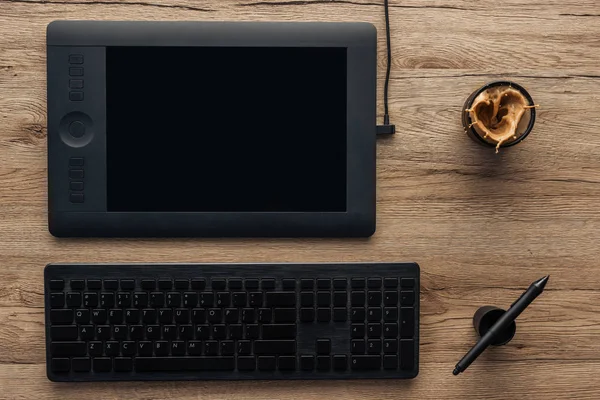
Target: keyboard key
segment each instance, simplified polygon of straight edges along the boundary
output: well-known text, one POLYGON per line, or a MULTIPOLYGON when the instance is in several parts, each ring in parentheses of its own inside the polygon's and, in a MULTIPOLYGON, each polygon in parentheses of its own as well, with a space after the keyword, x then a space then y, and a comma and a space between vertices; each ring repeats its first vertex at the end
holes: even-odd
POLYGON ((229 292, 218 292, 216 298, 216 303, 217 307, 229 307, 230 305, 231 300, 231 296, 229 292))
POLYGON ((137 346, 138 350, 138 356, 143 357, 148 356, 152 356, 153 350, 152 342, 148 341, 140 341, 137 346))
POLYGON ((317 370, 322 371, 329 371, 331 368, 331 357, 329 356, 317 356, 317 370))
POLYGON ((398 284, 398 279, 396 278, 384 278, 384 287, 387 288, 397 288, 398 284))
POLYGON ((277 307, 279 306, 284 307, 292 307, 296 305, 296 294, 293 292, 267 292, 266 295, 266 307, 277 307))
POLYGON ((112 369, 112 360, 109 358, 101 357, 103 358, 97 358, 93 359, 93 368, 94 372, 110 372, 112 369))
POLYGON ((216 278, 211 280, 212 289, 215 290, 222 290, 226 289, 226 279, 216 278))
POLYGON ((336 322, 346 322, 347 320, 347 316, 348 312, 346 308, 334 308, 333 311, 333 321, 336 322))
POLYGON ((364 306, 365 304, 365 300, 366 296, 364 291, 352 291, 351 294, 351 305, 354 306, 364 306))
POLYGON ((317 321, 320 322, 329 322, 331 319, 331 309, 329 308, 318 308, 317 311, 317 321))
POLYGON ((348 300, 347 292, 341 292, 337 291, 339 292, 334 292, 333 299, 333 305, 339 307, 345 307, 347 304, 347 298, 348 300))
POLYGON ((181 305, 181 294, 178 292, 168 292, 166 296, 166 306, 174 308, 175 307, 180 307, 181 305))
POLYGON ((226 337, 227 331, 225 325, 213 325, 212 328, 212 337, 215 339, 219 339, 219 340, 227 338, 226 337))
POLYGON ((112 341, 107 341, 105 344, 105 355, 108 356, 113 357, 118 355, 120 350, 120 346, 118 342, 112 341))
POLYGON ((164 293, 162 292, 151 292, 150 295, 150 299, 149 303, 151 307, 164 307, 164 293))
MULTIPOLYGON (((140 310, 136 309, 126 309, 125 312, 125 322, 129 324, 138 324, 140 320, 140 316, 141 314, 140 310)), ((114 324, 121 323, 122 319, 121 315, 124 311, 117 309, 109 311, 109 322, 114 324)))
POLYGON ((152 324, 156 323, 157 317, 157 310, 155 309, 145 309, 143 310, 142 311, 142 322, 146 324, 152 324))
POLYGON ((242 339, 243 337, 243 326, 240 324, 233 324, 235 325, 231 325, 228 327, 229 331, 229 336, 227 336, 231 339, 242 339))
POLYGON ((278 369, 281 371, 291 371, 296 370, 296 357, 292 356, 282 356, 278 357, 278 369))
POLYGON ((415 353, 414 344, 413 340, 402 339, 400 342, 400 352, 401 356, 400 367, 403 370, 412 370, 414 367, 414 361, 415 353))
POLYGON ((83 306, 86 307, 97 307, 98 305, 98 293, 89 292, 85 292, 83 296, 83 306))
POLYGON ((114 370, 117 372, 127 372, 132 371, 133 367, 133 362, 132 358, 126 357, 116 357, 114 360, 114 370))
POLYGON ((382 293, 378 291, 369 291, 368 294, 368 305, 371 306, 377 306, 381 305, 382 301, 382 293))
POLYGON ((89 342, 88 345, 88 352, 89 356, 93 357, 97 357, 102 356, 104 350, 103 347, 103 343, 101 342, 89 342))
POLYGON ((204 351, 206 355, 210 356, 214 355, 218 355, 219 348, 218 345, 218 341, 214 340, 209 340, 204 342, 204 351))
POLYGON ((72 309, 56 309, 50 311, 50 319, 52 324, 69 324, 73 322, 74 317, 74 313, 72 309))
POLYGON ((53 341, 64 341, 77 340, 78 336, 78 331, 77 326, 73 325, 67 326, 62 326, 51 326, 51 332, 50 334, 53 341))
POLYGON ((174 313, 174 319, 176 323, 181 324, 185 324, 189 323, 190 319, 190 314, 188 309, 176 309, 174 313))
POLYGON ((51 293, 50 296, 50 304, 52 308, 60 308, 64 307, 65 303, 65 294, 61 292, 59 293, 51 293))
POLYGON ((50 290, 55 291, 62 291, 64 288, 64 280, 60 279, 62 280, 50 280, 49 286, 50 290))
POLYGON ((258 369, 262 371, 274 371, 276 368, 276 358, 273 356, 262 356, 258 357, 258 369))
POLYGON ((345 290, 347 287, 347 280, 344 278, 337 278, 333 280, 333 285, 334 289, 339 290, 345 290))
POLYGON ((171 290, 173 285, 173 283, 171 279, 166 279, 162 278, 164 279, 159 279, 158 284, 159 291, 160 290, 171 290))
POLYGON ((192 290, 205 290, 206 286, 206 282, 205 279, 199 278, 195 278, 191 280, 191 284, 192 290))
POLYGON ((89 372, 91 369, 91 359, 87 357, 76 357, 72 359, 71 364, 72 368, 74 372, 89 372))
POLYGON ((85 356, 87 351, 85 342, 52 342, 50 348, 50 352, 52 356, 59 357, 85 356))
POLYGON ((352 360, 351 365, 352 370, 381 370, 381 356, 377 355, 356 355, 352 356, 352 360))
POLYGON ((263 304, 263 296, 262 292, 251 292, 249 296, 249 302, 250 306, 257 307, 261 307, 263 304))
MULTIPOLYGON (((172 341, 171 344, 171 355, 174 356, 184 356, 186 352, 185 342, 181 341, 172 341)), ((222 355, 227 355, 224 353, 222 353, 222 355)))
POLYGON ((296 342, 293 340, 256 340, 254 343, 254 353, 258 355, 279 355, 277 354, 286 355, 293 355, 296 350, 296 342))
POLYGON ((245 288, 248 290, 255 290, 259 288, 259 280, 257 279, 246 279, 245 282, 245 288))
POLYGON ((254 356, 238 356, 237 361, 238 370, 241 371, 254 371, 256 368, 256 360, 254 356))
POLYGON ((247 355, 252 353, 252 342, 247 340, 241 340, 237 342, 237 353, 240 355, 247 355))
POLYGON ((275 289, 275 279, 269 278, 265 279, 262 279, 261 282, 261 286, 263 290, 270 290, 275 289))
POLYGON ((249 323, 257 322, 256 321, 256 314, 255 309, 251 308, 244 308, 242 311, 242 322, 249 323))
POLYGON ((333 358, 333 369, 337 371, 345 371, 348 367, 347 356, 345 355, 334 355, 333 358))
POLYGON ((143 308, 148 307, 149 302, 147 293, 139 292, 135 292, 133 298, 133 306, 137 308, 143 308))
POLYGON ((87 309, 77 309, 75 313, 75 319, 76 323, 81 324, 88 324, 90 321, 90 311, 87 309))
POLYGON ((368 288, 371 289, 380 289, 382 283, 381 278, 368 278, 367 285, 368 288))
POLYGON ((389 337, 393 338, 398 336, 398 324, 394 323, 388 323, 384 324, 384 337, 389 337))
POLYGON ((116 302, 116 306, 119 307, 124 308, 131 307, 131 293, 123 292, 118 292, 117 295, 116 302))
POLYGON ((87 286, 88 290, 101 290, 102 288, 102 282, 103 281, 94 279, 95 280, 89 279, 87 281, 87 286))
POLYGON ((314 292, 301 292, 300 296, 301 302, 301 306, 304 307, 313 307, 315 303, 315 297, 314 292))
POLYGON ((136 353, 136 343, 132 341, 123 341, 121 345, 121 352, 123 356, 134 356, 136 353))
POLYGON ((104 280, 104 289, 107 290, 111 290, 113 291, 118 290, 119 284, 118 280, 104 280))
POLYGON ((321 290, 326 289, 330 289, 331 287, 331 280, 329 279, 317 279, 317 289, 321 290))
POLYGON ((210 326, 208 325, 202 324, 204 325, 196 325, 195 328, 195 339, 200 340, 205 340, 210 338, 210 326))
POLYGON ((377 323, 378 324, 368 324, 367 333, 368 338, 373 338, 380 337, 382 333, 382 329, 381 324, 377 323))
POLYGON ((79 335, 82 341, 83 340, 93 340, 95 337, 95 333, 94 326, 92 325, 80 325, 79 328, 79 335))
POLYGON ((351 285, 352 289, 360 289, 365 288, 365 279, 363 278, 352 278, 351 281, 351 285))
POLYGON ((232 302, 233 306, 238 307, 245 307, 247 304, 247 296, 246 292, 234 292, 232 296, 232 302))
POLYGON ((100 294, 100 306, 106 308, 110 308, 114 306, 115 302, 115 294, 111 292, 104 292, 100 294))
POLYGON ((189 340, 194 338, 194 330, 192 325, 179 325, 178 329, 179 331, 179 338, 183 340, 189 340))
POLYGON ((163 339, 170 340, 175 339, 177 336, 177 327, 174 325, 163 325, 162 328, 162 335, 163 339))
POLYGON ((214 306, 214 294, 211 292, 201 292, 199 298, 199 305, 202 307, 210 307, 214 306))
POLYGON ((382 344, 381 340, 377 339, 369 339, 367 343, 367 352, 370 354, 378 354, 381 352, 382 348, 382 344))
POLYGON ((414 305, 415 300, 415 296, 414 291, 402 291, 400 297, 400 302, 402 306, 410 306, 414 305))
POLYGON ((144 335, 144 326, 142 325, 131 325, 129 328, 129 333, 130 339, 135 340, 139 340, 143 339, 144 335))
POLYGON ((176 279, 174 283, 174 286, 176 290, 188 290, 189 288, 189 281, 186 279, 176 279))
POLYGON ((76 279, 78 280, 71 280, 70 282, 70 286, 72 290, 83 290, 85 287, 85 281, 81 279, 76 279))
POLYGON ((351 320, 354 322, 364 322, 366 318, 366 309, 364 308, 354 308, 354 306, 351 310, 351 320))
POLYGON ((143 290, 152 291, 156 289, 156 281, 153 279, 145 279, 141 281, 141 287, 143 290))
POLYGON ((262 339, 296 339, 296 324, 266 324, 262 326, 262 339))
POLYGON ((301 279, 301 289, 304 290, 313 290, 314 288, 314 280, 312 279, 301 279))
POLYGON ((351 350, 352 354, 365 354, 366 350, 366 344, 365 340, 355 339, 351 341, 351 350))
POLYGON ((382 318, 382 310, 381 308, 373 307, 369 307, 367 311, 367 320, 370 322, 376 322, 381 320, 382 318))
POLYGON ((385 339, 384 342, 383 349, 384 353, 389 354, 396 354, 398 350, 398 343, 397 339, 385 339))
POLYGON ((294 279, 283 279, 282 282, 282 286, 284 290, 294 290, 296 287, 296 280, 294 279))
POLYGON ((300 358, 300 369, 304 371, 313 371, 315 367, 315 363, 314 356, 310 355, 301 355, 300 358))
POLYGON ((395 307, 386 307, 385 309, 384 307, 383 318, 384 320, 390 322, 399 320, 398 319, 398 309, 395 307))
POLYGON ((402 307, 400 313, 401 322, 400 327, 400 333, 402 337, 413 337, 415 328, 414 323, 414 308, 410 307, 402 307))
POLYGON ((260 332, 259 325, 255 324, 250 324, 246 325, 246 339, 258 339, 259 337, 260 332))
POLYGON ((351 337, 354 338, 363 338, 365 335, 366 329, 364 324, 352 324, 351 327, 351 337))
POLYGON ((93 310, 92 311, 92 322, 95 324, 102 324, 106 323, 107 317, 107 311, 104 309, 95 309, 93 310))
POLYGON ((208 322, 214 323, 218 323, 222 322, 222 317, 223 313, 221 309, 216 308, 212 308, 208 310, 207 317, 208 322))
POLYGON ((82 301, 82 296, 80 292, 68 292, 66 296, 66 301, 67 307, 81 307, 82 301))
POLYGON ((300 321, 303 322, 314 322, 315 318, 315 312, 314 308, 301 308, 300 311, 300 321))
POLYGON ((95 328, 96 338, 99 340, 107 340, 111 338, 111 327, 108 325, 97 325, 95 328))
POLYGON ((202 354, 202 343, 199 341, 188 341, 187 350, 189 356, 198 356, 202 354))
POLYGON ((192 307, 196 307, 198 304, 198 296, 196 292, 185 292, 183 295, 183 307, 192 308, 192 307))
POLYGON ((398 360, 397 356, 389 355, 384 355, 383 361, 383 365, 384 369, 389 370, 396 370, 398 366, 398 360))
POLYGON ((415 286, 415 279, 413 278, 402 278, 401 281, 401 287, 404 288, 414 288, 415 286))
POLYGON ((56 373, 65 373, 70 371, 71 367, 71 363, 69 358, 52 358, 51 363, 51 370, 56 373))
POLYGON ((150 340, 160 339, 161 337, 161 327, 158 325, 146 325, 145 328, 146 338, 150 340))
POLYGON ((398 292, 394 291, 386 291, 384 294, 384 304, 389 306, 392 305, 397 305, 398 301, 398 292))
POLYGON ((327 307, 331 305, 331 292, 327 292, 319 291, 321 292, 317 292, 317 306, 323 307, 327 307))
POLYGON ((243 288, 243 284, 242 279, 229 279, 229 289, 232 290, 239 290, 243 288))
POLYGON ((206 310, 202 308, 194 308, 192 311, 192 322, 196 324, 201 324, 206 322, 206 310))

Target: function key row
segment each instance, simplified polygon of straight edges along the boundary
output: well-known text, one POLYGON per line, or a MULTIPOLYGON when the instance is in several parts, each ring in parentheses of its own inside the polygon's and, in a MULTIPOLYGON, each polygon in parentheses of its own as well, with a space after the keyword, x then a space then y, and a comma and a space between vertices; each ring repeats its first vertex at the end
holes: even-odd
MULTIPOLYGON (((201 278, 183 279, 144 279, 140 280, 140 285, 143 290, 190 290, 204 290, 208 288, 215 290, 240 290, 244 288, 248 290, 256 290, 260 288, 264 290, 272 290, 276 288, 276 279, 272 278, 255 279, 223 278, 213 278, 208 285, 208 279, 201 278)), ((135 279, 107 279, 103 280, 97 279, 72 279, 69 283, 72 290, 122 290, 136 290, 136 283, 135 279)), ((412 288, 416 285, 414 278, 373 278, 350 278, 352 289, 360 289, 367 288, 371 289, 390 288, 397 288, 399 284, 403 288, 412 288)), ((300 279, 300 290, 327 290, 332 289, 343 290, 347 288, 348 282, 347 278, 336 278, 332 279, 319 278, 315 279, 300 279)), ((65 280, 54 279, 49 282, 50 290, 57 291, 65 290, 65 280)), ((295 290, 297 280, 293 278, 283 278, 281 282, 283 290, 295 290)))

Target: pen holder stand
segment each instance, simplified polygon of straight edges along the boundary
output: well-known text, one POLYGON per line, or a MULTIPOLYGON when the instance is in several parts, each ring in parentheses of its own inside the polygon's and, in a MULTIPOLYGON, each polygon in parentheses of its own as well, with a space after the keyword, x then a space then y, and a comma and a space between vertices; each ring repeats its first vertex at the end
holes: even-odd
MULTIPOLYGON (((483 306, 478 309, 474 315, 473 320, 473 325, 477 333, 480 337, 484 335, 506 311, 494 306, 483 306)), ((513 321, 505 330, 499 333, 491 344, 495 346, 499 346, 504 345, 510 342, 516 333, 516 323, 513 321)))

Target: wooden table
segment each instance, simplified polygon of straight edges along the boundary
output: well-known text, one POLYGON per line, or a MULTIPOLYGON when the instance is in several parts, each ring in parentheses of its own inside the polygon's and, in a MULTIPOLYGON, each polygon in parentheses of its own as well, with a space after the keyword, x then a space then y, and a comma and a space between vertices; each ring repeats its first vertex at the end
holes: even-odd
POLYGON ((199 239, 113 240, 55 239, 47 231, 45 26, 54 19, 237 20, 369 21, 379 29, 379 85, 382 89, 385 66, 383 0, 319 1, 178 0, 120 1, 0 0, 0 399, 68 399, 94 398, 161 399, 314 399, 323 398, 366 399, 435 399, 464 398, 509 399, 596 399, 600 398, 600 272, 598 244, 600 223, 600 5, 596 0, 508 0, 496 2, 445 0, 391 0, 393 60, 390 107, 399 134, 378 141, 378 231, 370 240, 292 239, 250 240, 199 239), (420 376, 412 381, 230 382, 83 384, 54 384, 46 379, 43 313, 43 267, 47 262, 84 262, 251 262, 417 261, 422 266, 420 376), (497 78, 508 78, 525 86, 541 106, 533 133, 521 144, 495 155, 493 149, 482 148, 464 135, 460 121, 463 102, 474 89, 497 78), (489 304, 507 307, 534 280, 546 274, 552 274, 547 290, 518 320, 517 336, 509 345, 487 351, 463 376, 452 377, 453 366, 476 339, 470 320, 478 306, 489 304))

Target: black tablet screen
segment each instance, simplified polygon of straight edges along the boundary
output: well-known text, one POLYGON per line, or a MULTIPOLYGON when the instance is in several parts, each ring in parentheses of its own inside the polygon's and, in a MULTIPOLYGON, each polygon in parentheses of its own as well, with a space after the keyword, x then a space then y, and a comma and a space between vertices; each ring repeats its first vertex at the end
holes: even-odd
POLYGON ((345 48, 209 47, 108 47, 106 51, 107 97, 107 193, 108 212, 342 212, 346 210, 346 142, 347 64, 345 48))

